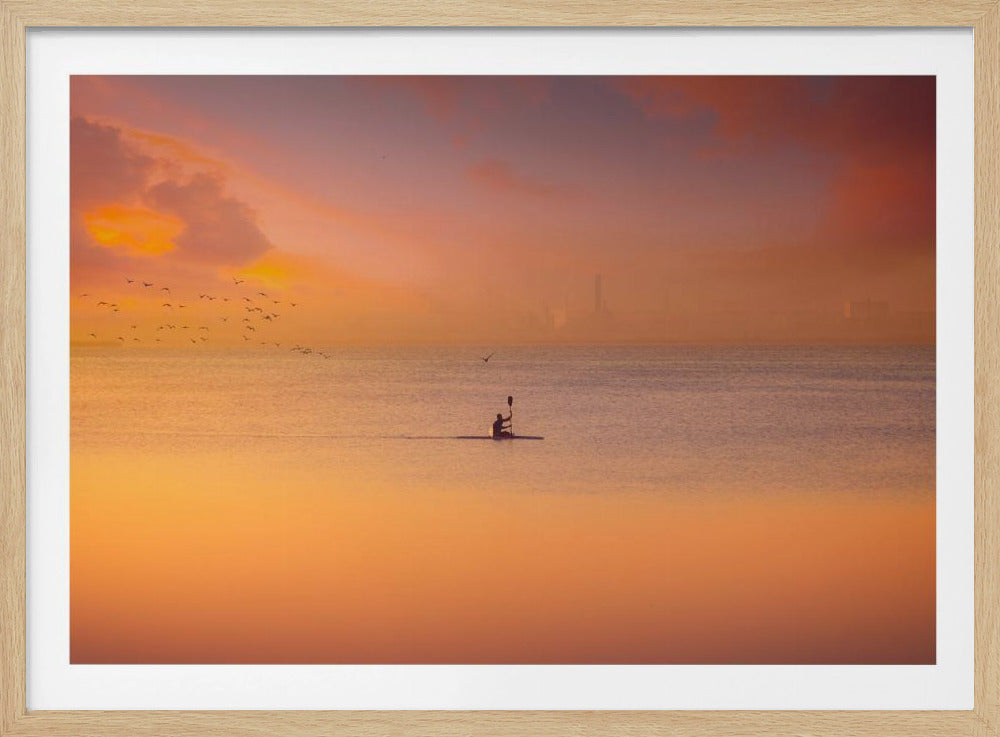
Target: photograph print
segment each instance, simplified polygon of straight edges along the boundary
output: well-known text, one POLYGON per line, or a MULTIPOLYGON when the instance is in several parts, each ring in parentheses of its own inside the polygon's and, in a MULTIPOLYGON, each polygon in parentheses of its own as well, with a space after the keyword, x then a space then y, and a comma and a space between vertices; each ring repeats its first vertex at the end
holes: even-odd
POLYGON ((72 76, 70 87, 70 658, 78 664, 935 664, 935 77, 919 76, 72 76))

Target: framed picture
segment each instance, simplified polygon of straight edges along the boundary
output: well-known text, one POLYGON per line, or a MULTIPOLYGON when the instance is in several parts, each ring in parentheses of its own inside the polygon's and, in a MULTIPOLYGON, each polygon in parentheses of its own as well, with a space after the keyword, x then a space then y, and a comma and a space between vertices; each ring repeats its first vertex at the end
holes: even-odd
POLYGON ((2 734, 481 733, 587 732, 978 734, 996 730, 996 505, 992 503, 991 323, 998 213, 987 205, 998 184, 997 6, 687 9, 640 7, 625 26, 612 5, 575 10, 462 7, 422 12, 298 6, 274 19, 272 7, 102 8, 4 3, 3 140, 3 434, 2 734))

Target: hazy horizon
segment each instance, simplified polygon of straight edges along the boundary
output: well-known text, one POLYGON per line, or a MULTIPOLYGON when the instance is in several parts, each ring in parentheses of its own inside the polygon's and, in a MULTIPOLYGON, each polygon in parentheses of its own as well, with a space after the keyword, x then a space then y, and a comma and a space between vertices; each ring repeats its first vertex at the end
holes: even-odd
POLYGON ((133 325, 140 343, 187 344, 154 328, 170 321, 159 290, 165 284, 211 331, 211 344, 247 343, 236 329, 223 329, 223 298, 238 300, 249 288, 301 309, 277 309, 266 340, 323 344, 810 343, 934 343, 935 82, 933 77, 330 77, 74 76, 71 81, 71 331, 74 344, 114 341, 133 325))

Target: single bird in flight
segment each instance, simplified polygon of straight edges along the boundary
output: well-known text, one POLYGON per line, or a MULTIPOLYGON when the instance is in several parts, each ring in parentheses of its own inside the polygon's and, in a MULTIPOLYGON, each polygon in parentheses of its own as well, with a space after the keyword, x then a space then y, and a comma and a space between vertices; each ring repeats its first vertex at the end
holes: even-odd
POLYGON ((483 364, 488 363, 488 362, 492 357, 495 353, 496 352, 491 352, 490 354, 484 357, 481 357, 481 360, 485 363, 483 364))

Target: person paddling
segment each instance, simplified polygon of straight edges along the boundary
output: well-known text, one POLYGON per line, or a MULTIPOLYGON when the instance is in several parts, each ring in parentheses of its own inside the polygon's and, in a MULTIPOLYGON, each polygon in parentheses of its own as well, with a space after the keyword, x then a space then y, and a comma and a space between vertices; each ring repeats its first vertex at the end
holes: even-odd
POLYGON ((506 437, 511 437, 511 433, 509 432, 511 416, 504 418, 502 414, 498 413, 492 427, 492 435, 493 439, 500 439, 506 437))

